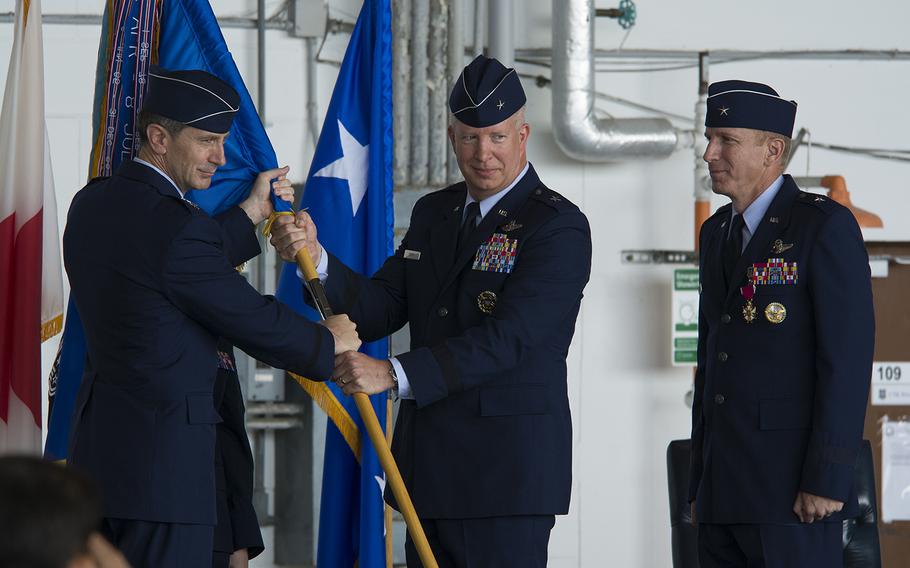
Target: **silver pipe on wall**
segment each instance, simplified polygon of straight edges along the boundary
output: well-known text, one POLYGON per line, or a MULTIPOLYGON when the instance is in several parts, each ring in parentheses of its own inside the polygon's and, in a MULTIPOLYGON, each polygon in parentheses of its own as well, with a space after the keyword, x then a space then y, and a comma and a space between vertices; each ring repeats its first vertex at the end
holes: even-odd
POLYGON ((316 61, 318 46, 318 38, 305 38, 306 69, 305 73, 306 79, 306 117, 307 131, 311 140, 314 150, 318 141, 319 132, 318 117, 317 65, 316 61))
POLYGON ((411 77, 413 89, 411 99, 411 155, 410 185, 426 187, 428 179, 428 148, 429 128, 428 121, 429 107, 427 83, 427 52, 430 12, 430 0, 412 0, 412 6, 411 77))
POLYGON ((485 19, 486 9, 486 0, 475 0, 474 5, 474 26, 473 35, 472 58, 484 52, 485 42, 486 18, 485 19))
MULTIPOLYGON (((447 71, 446 98, 450 92, 455 82, 463 69, 465 56, 464 33, 464 3, 460 0, 449 0, 448 5, 449 15, 447 53, 447 71)), ((451 184, 461 180, 461 175, 454 154, 448 147, 447 138, 444 150, 447 157, 447 183, 451 184)))
POLYGON ((592 162, 603 162, 630 159, 665 157, 671 154, 677 147, 680 137, 669 121, 661 118, 627 119, 598 119, 593 116, 595 87, 594 64, 594 15, 593 0, 552 0, 553 21, 552 118, 555 141, 562 151, 573 159, 592 162))
POLYGON ((394 0, 393 6, 393 94, 394 172, 393 177, 395 188, 407 185, 410 181, 410 165, 411 83, 411 56, 409 50, 411 35, 411 0, 394 0))
MULTIPOLYGON (((493 0, 488 3, 488 36, 489 56, 497 59, 507 68, 514 67, 514 8, 512 0, 493 0)), ((554 4, 558 1, 554 0, 554 4)))
POLYGON ((266 63, 265 44, 266 31, 265 24, 266 17, 265 10, 265 0, 258 0, 257 21, 257 75, 258 93, 257 91, 258 114, 264 125, 266 122, 266 106, 265 102, 266 96, 266 78, 265 67, 266 63))
POLYGON ((436 187, 446 183, 446 158, 447 94, 448 80, 446 71, 448 15, 446 0, 431 0, 428 79, 427 84, 429 104, 428 139, 428 185, 436 187))

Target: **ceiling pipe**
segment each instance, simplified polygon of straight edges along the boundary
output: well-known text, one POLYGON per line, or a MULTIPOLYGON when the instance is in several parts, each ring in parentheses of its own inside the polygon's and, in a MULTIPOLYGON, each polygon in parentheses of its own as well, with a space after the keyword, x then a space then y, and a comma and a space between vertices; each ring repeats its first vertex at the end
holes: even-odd
POLYGON ((498 59, 506 68, 514 67, 514 8, 512 0, 491 0, 488 4, 488 20, 487 41, 489 49, 488 56, 498 59))
POLYGON ((553 17, 552 118, 555 140, 562 151, 573 159, 590 162, 601 162, 666 157, 679 147, 693 144, 692 136, 683 136, 664 118, 597 119, 593 114, 595 88, 594 79, 594 13, 593 0, 552 0, 553 17))

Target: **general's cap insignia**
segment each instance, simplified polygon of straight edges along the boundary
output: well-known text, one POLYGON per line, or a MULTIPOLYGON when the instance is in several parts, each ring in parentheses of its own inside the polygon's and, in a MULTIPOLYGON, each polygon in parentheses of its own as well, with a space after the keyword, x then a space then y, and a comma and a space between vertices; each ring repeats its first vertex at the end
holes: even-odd
POLYGON ((717 110, 719 110, 721 116, 728 116, 729 107, 721 107, 717 110))
POLYGON ((477 249, 472 269, 489 272, 508 273, 512 273, 517 253, 518 239, 509 239, 505 233, 495 233, 477 249))

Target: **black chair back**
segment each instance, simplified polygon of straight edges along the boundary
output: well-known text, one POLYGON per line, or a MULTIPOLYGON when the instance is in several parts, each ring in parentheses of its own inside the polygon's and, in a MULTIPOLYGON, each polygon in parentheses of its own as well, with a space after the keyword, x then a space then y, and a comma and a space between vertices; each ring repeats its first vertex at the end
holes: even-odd
MULTIPOLYGON (((864 440, 856 464, 856 486, 859 508, 857 515, 843 521, 844 568, 881 568, 881 561, 878 529, 874 471, 871 446, 868 440, 864 440)), ((691 451, 690 440, 675 440, 670 443, 667 450, 668 482, 671 529, 671 541, 673 568, 698 568, 697 551, 697 529, 691 524, 691 511, 688 501, 689 467, 691 451)))

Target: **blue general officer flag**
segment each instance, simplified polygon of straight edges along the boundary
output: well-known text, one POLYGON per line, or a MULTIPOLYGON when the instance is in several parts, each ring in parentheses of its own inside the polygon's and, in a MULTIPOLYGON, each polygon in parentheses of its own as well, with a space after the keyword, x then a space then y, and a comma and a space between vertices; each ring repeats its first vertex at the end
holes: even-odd
MULTIPOLYGON (((245 198, 258 172, 277 167, 275 153, 226 44, 208 0, 107 0, 97 66, 93 116, 94 142, 89 171, 89 178, 112 175, 123 160, 131 160, 136 151, 133 134, 145 89, 145 78, 150 64, 155 63, 169 69, 197 69, 206 70, 232 85, 241 97, 240 107, 225 144, 226 164, 218 168, 209 190, 188 192, 187 198, 211 214, 216 214, 238 203, 245 198)), ((71 298, 68 307, 67 319, 59 353, 50 379, 52 400, 45 454, 52 459, 66 459, 71 416, 77 391, 81 382, 85 358, 85 340, 78 313, 71 298)), ((272 198, 278 210, 289 210, 286 202, 272 198)))
MULTIPOLYGON (((392 252, 393 243, 391 25, 390 0, 366 0, 362 8, 346 50, 306 182, 303 201, 318 228, 320 243, 353 269, 370 276, 392 252)), ((385 567, 382 489, 385 485, 383 472, 352 398, 344 395, 333 383, 304 385, 332 419, 327 432, 320 517, 317 565, 321 568, 351 568, 357 561, 360 568, 385 567)), ((285 265, 276 296, 315 319, 315 312, 303 304, 300 283, 293 265, 285 265)), ((363 345, 362 351, 376 358, 388 357, 388 340, 363 345)), ((381 424, 385 427, 387 394, 370 397, 381 424)))

